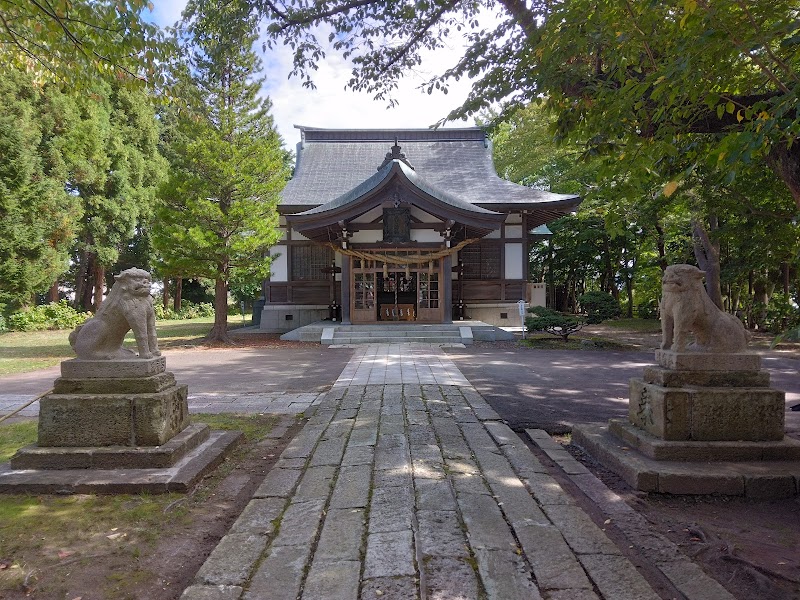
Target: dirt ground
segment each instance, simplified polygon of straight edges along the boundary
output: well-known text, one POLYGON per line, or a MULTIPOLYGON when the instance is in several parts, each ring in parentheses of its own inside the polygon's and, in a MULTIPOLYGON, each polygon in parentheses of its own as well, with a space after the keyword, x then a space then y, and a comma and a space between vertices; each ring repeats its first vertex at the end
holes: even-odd
MULTIPOLYGON (((43 600, 176 600, 191 583, 195 574, 250 500, 255 490, 278 459, 281 452, 302 426, 302 420, 292 416, 280 416, 275 427, 286 428, 286 434, 278 439, 266 439, 246 443, 187 495, 176 495, 177 499, 163 506, 164 520, 170 522, 166 527, 150 526, 149 532, 134 526, 87 537, 62 541, 62 546, 54 546, 43 538, 41 546, 31 540, 27 553, 39 561, 23 563, 24 573, 15 589, 0 589, 0 600, 38 599, 43 600), (167 518, 167 512, 182 511, 179 518, 167 518)), ((0 555, 0 583, 5 569, 7 575, 19 559, 0 555)), ((137 497, 131 495, 129 502, 135 504, 137 497)), ((38 533, 31 531, 31 537, 36 541, 38 533)), ((0 536, 5 535, 0 522, 0 536)))

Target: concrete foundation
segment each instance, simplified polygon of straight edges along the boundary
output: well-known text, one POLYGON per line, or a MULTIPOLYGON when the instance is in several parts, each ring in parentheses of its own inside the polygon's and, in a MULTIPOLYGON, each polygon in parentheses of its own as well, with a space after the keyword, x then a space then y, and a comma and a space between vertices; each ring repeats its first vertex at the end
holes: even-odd
POLYGON ((261 312, 260 330, 265 333, 283 333, 326 319, 329 315, 329 305, 300 305, 288 304, 284 305, 274 304, 267 304, 261 312))

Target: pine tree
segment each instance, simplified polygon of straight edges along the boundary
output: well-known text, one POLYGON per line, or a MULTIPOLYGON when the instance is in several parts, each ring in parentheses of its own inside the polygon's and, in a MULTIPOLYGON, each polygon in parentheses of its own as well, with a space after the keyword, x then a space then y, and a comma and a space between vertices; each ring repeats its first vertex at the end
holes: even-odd
POLYGON ((154 233, 154 244, 161 254, 165 272, 215 279, 215 323, 208 337, 210 341, 228 342, 227 323, 227 296, 231 279, 242 271, 264 278, 269 272, 268 247, 278 241, 276 201, 288 175, 280 138, 269 115, 271 101, 259 97, 263 78, 259 77, 260 61, 252 48, 258 34, 258 20, 255 13, 234 3, 217 0, 193 0, 187 5, 182 22, 184 64, 178 76, 186 104, 164 116, 167 126, 166 153, 171 163, 170 179, 163 191, 163 203, 154 233))

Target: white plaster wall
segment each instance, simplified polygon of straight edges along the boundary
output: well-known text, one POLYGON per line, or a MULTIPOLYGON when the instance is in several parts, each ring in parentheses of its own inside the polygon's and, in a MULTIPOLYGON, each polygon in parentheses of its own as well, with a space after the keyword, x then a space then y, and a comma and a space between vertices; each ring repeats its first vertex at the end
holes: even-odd
POLYGON ((505 228, 505 238, 522 238, 522 225, 507 225, 505 228))
POLYGON ((350 239, 350 243, 374 243, 382 240, 383 230, 362 230, 354 232, 352 237, 350 239))
POLYGON ((351 220, 356 223, 369 223, 373 221, 382 216, 383 212, 383 207, 377 207, 351 220))
POLYGON ((425 243, 430 242, 440 243, 443 239, 439 232, 429 229, 411 229, 411 240, 417 242, 425 243))
POLYGON ((413 205, 410 209, 410 214, 425 223, 436 223, 441 222, 441 219, 413 205))
POLYGON ((505 279, 524 279, 523 268, 523 244, 519 243, 505 243, 505 279))
POLYGON ((501 238, 501 232, 498 228, 498 230, 493 231, 486 235, 483 239, 497 239, 501 238))
POLYGON ((512 213, 507 216, 507 217, 505 221, 506 224, 521 224, 522 222, 522 215, 517 213, 512 213))
POLYGON ((303 235, 296 231, 296 230, 292 229, 291 232, 292 240, 308 240, 310 239, 303 235))
POLYGON ((271 264, 271 270, 272 274, 270 280, 274 282, 284 282, 288 281, 288 265, 287 246, 283 245, 275 245, 270 249, 270 254, 274 257, 271 264))

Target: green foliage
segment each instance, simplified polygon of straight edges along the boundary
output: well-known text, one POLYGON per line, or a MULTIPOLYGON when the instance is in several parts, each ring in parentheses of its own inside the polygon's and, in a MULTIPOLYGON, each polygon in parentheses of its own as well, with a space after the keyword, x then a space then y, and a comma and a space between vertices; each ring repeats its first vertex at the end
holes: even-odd
POLYGON ((765 323, 765 328, 769 331, 776 333, 780 333, 792 330, 800 327, 800 308, 789 298, 783 294, 774 294, 771 298, 766 310, 765 323))
POLYGON ((170 179, 163 189, 163 204, 159 210, 154 245, 161 255, 162 272, 204 277, 216 281, 215 300, 217 323, 211 337, 225 340, 227 293, 231 281, 266 277, 269 272, 268 248, 278 240, 276 202, 288 176, 284 151, 270 115, 270 101, 259 98, 262 79, 257 76, 261 63, 251 48, 257 37, 258 17, 247 8, 233 3, 221 3, 193 0, 187 6, 181 26, 184 41, 184 63, 176 67, 175 73, 187 97, 187 106, 179 112, 167 111, 164 116, 167 127, 164 147, 172 167, 170 179))
POLYGON ((526 328, 530 332, 542 331, 555 336, 561 337, 563 341, 567 342, 569 336, 581 330, 586 324, 586 320, 581 317, 573 315, 566 315, 557 311, 541 306, 528 308, 528 312, 534 316, 525 319, 526 328))
POLYGON ((214 305, 206 302, 197 304, 187 301, 182 301, 181 306, 181 310, 177 312, 169 307, 165 309, 161 303, 154 303, 154 309, 155 315, 157 320, 184 320, 201 318, 214 316, 214 305))
POLYGON ((53 86, 35 86, 31 77, 17 72, 6 72, 0 79, 0 103, 4 107, 0 117, 0 304, 8 304, 12 310, 30 302, 34 294, 46 291, 60 274, 67 270, 70 248, 81 212, 80 205, 76 198, 64 190, 66 171, 64 128, 71 126, 69 116, 62 111, 63 95, 53 86))
POLYGON ((43 305, 34 306, 9 315, 6 320, 6 328, 11 331, 31 331, 71 329, 92 316, 88 313, 76 311, 65 299, 59 302, 43 305))
POLYGON ((617 318, 621 315, 621 309, 618 301, 609 293, 598 291, 591 291, 581 295, 578 299, 579 303, 587 313, 587 323, 592 324, 596 324, 606 320, 617 318))
POLYGON ((70 151, 67 162, 69 169, 67 187, 83 204, 83 215, 75 257, 77 277, 76 286, 76 302, 86 307, 90 305, 91 289, 95 283, 94 279, 117 262, 120 252, 128 247, 143 224, 152 218, 156 202, 156 192, 166 176, 166 162, 159 152, 159 127, 151 100, 143 91, 99 82, 93 85, 91 94, 77 98, 66 108, 74 112, 74 125, 70 130, 67 142, 70 151))
POLYGON ((163 83, 163 71, 159 69, 159 64, 168 48, 159 29, 144 18, 142 13, 151 6, 149 0, 51 0, 47 2, 0 2, 0 19, 4 25, 0 29, 0 61, 9 67, 24 72, 33 72, 39 81, 55 79, 73 86, 87 83, 98 76, 113 79, 149 80, 152 85, 163 83))

